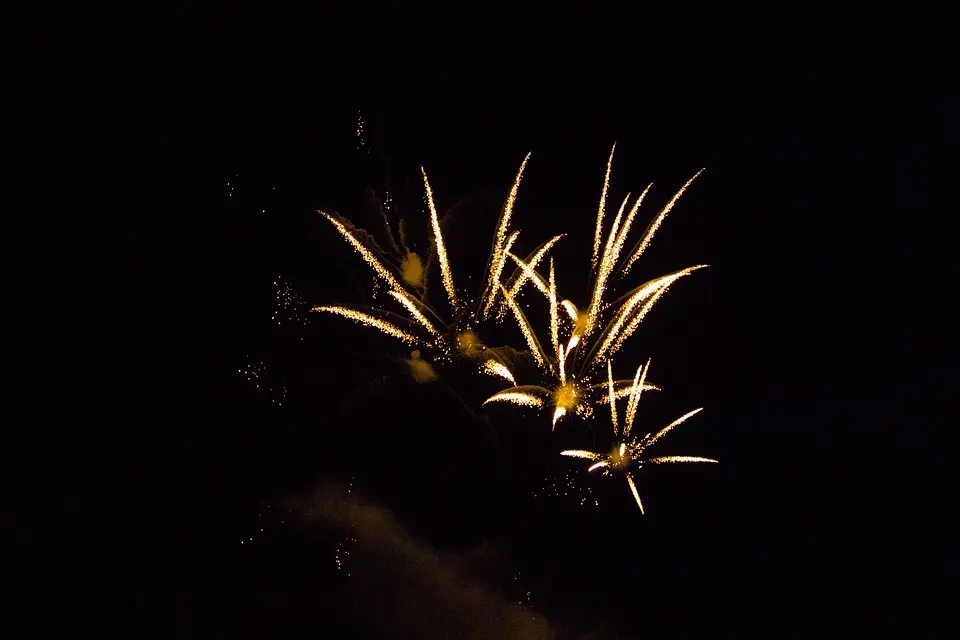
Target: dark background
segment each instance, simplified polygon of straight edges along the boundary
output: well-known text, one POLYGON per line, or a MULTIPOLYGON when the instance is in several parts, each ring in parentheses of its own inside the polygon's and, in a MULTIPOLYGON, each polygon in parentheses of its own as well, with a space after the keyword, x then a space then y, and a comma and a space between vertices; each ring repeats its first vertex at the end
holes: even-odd
MULTIPOLYGON (((927 621, 939 605, 923 590, 953 563, 912 536, 935 537, 933 492, 912 490, 897 471, 927 454, 931 431, 916 420, 921 392, 943 385, 930 276, 948 265, 936 227, 949 209, 933 192, 955 136, 947 38, 927 21, 865 19, 840 11, 808 18, 561 19, 311 18, 250 10, 211 19, 173 10, 153 15, 26 21, 13 43, 15 78, 26 80, 14 103, 19 175, 31 224, 15 229, 6 303, 16 341, 6 423, 10 552, 25 572, 21 598, 69 603, 70 621, 89 620, 109 630, 152 628, 180 635, 208 632, 256 637, 290 631, 357 637, 332 560, 337 535, 270 520, 262 535, 257 513, 320 480, 351 478, 427 544, 456 553, 485 543, 508 549, 506 565, 533 577, 536 610, 571 635, 604 626, 628 637, 711 630, 784 632, 892 620, 927 621), (699 263, 713 265, 673 287, 618 360, 623 376, 649 356, 666 394, 650 402, 651 421, 707 407, 673 436, 672 452, 716 456, 720 465, 657 472, 644 488, 649 515, 640 518, 622 485, 600 482, 601 509, 527 499, 552 457, 545 421, 491 408, 498 444, 448 397, 397 378, 381 389, 365 390, 369 381, 395 371, 406 350, 332 318, 273 325, 274 281, 281 275, 311 304, 352 301, 368 286, 365 268, 313 211, 321 205, 358 220, 361 190, 381 179, 377 154, 389 155, 394 179, 418 205, 418 165, 425 166, 442 209, 469 198, 481 232, 449 240, 483 258, 498 209, 524 153, 533 151, 514 218, 529 243, 566 230, 557 254, 561 275, 587 260, 606 157, 617 141, 608 211, 653 180, 646 220, 696 169, 707 167, 666 222, 638 269, 637 280, 699 263), (236 371, 259 360, 289 389, 280 410, 236 371), (364 115, 370 156, 357 152, 356 113, 364 115), (345 409, 343 399, 359 392, 369 399, 345 409)), ((422 235, 428 219, 412 206, 410 228, 422 235)))

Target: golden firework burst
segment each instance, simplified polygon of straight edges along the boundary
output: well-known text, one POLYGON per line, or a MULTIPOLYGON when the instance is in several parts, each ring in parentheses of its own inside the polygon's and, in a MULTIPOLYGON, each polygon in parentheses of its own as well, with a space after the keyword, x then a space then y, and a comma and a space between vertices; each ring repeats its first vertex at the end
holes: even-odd
MULTIPOLYGON (((625 197, 611 225, 605 242, 601 243, 604 217, 614 150, 608 160, 596 223, 591 269, 591 297, 586 309, 582 311, 570 299, 558 300, 552 262, 550 277, 545 278, 537 272, 535 264, 530 264, 514 255, 509 256, 517 265, 524 280, 532 282, 548 299, 550 312, 551 357, 540 348, 535 334, 514 299, 513 291, 503 294, 503 306, 513 312, 535 361, 548 376, 549 382, 538 387, 550 391, 554 413, 553 423, 572 410, 581 415, 589 414, 592 402, 583 391, 598 386, 593 377, 602 363, 609 360, 638 328, 653 307, 676 281, 708 265, 696 265, 651 280, 634 288, 611 303, 604 302, 613 278, 624 276, 649 245, 656 231, 686 189, 700 173, 693 176, 664 206, 632 249, 624 256, 627 239, 642 202, 650 189, 649 184, 627 211, 630 194, 625 197)), ((618 384, 618 393, 628 393, 629 385, 618 384)), ((487 402, 502 399, 495 395, 487 402)))
POLYGON ((691 411, 677 419, 655 433, 650 432, 641 438, 636 438, 631 436, 635 420, 636 411, 650 365, 649 359, 645 365, 638 368, 629 393, 622 431, 619 426, 616 404, 617 395, 613 379, 611 362, 607 361, 608 377, 608 399, 611 411, 611 421, 615 442, 611 452, 601 453, 583 450, 562 450, 561 455, 589 460, 593 463, 588 469, 589 473, 600 469, 605 474, 620 472, 624 473, 631 492, 642 513, 644 509, 636 484, 630 472, 631 466, 639 471, 644 464, 683 463, 703 462, 708 463, 717 463, 715 459, 693 456, 671 456, 649 457, 646 452, 661 438, 674 428, 700 412, 702 408, 691 411))
MULTIPOLYGON (((425 171, 421 168, 427 205, 429 210, 431 247, 425 263, 407 245, 404 221, 399 221, 399 238, 395 237, 385 213, 381 210, 389 250, 384 250, 369 233, 356 227, 340 215, 326 211, 319 211, 368 265, 377 279, 386 285, 388 297, 403 310, 398 313, 384 305, 377 307, 362 305, 329 305, 313 307, 312 311, 332 313, 371 327, 409 344, 437 350, 442 359, 464 358, 477 360, 480 372, 513 381, 510 365, 515 352, 508 347, 489 348, 478 335, 478 328, 487 321, 496 319, 494 311, 500 308, 499 297, 505 285, 516 295, 529 280, 518 265, 506 266, 520 231, 510 229, 516 196, 530 155, 526 155, 518 171, 501 211, 487 264, 485 282, 480 294, 472 300, 464 299, 455 284, 454 275, 443 234, 443 221, 437 211, 432 188, 425 171), (441 312, 427 301, 427 271, 435 258, 438 264, 450 314, 441 312)), ((526 257, 525 266, 538 264, 561 237, 556 236, 538 246, 526 257)))

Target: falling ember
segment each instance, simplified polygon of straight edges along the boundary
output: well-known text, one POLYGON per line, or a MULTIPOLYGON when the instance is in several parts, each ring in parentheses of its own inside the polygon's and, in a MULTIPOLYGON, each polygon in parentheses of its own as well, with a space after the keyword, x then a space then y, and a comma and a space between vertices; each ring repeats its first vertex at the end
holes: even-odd
POLYGON ((342 316, 355 321, 361 324, 375 328, 388 335, 402 340, 410 344, 418 344, 420 341, 414 336, 404 331, 392 324, 364 313, 343 307, 331 306, 320 306, 310 309, 314 312, 325 312, 342 316))
POLYGON ((516 385, 516 382, 512 373, 505 365, 493 359, 490 359, 484 362, 483 369, 485 373, 502 378, 516 385))

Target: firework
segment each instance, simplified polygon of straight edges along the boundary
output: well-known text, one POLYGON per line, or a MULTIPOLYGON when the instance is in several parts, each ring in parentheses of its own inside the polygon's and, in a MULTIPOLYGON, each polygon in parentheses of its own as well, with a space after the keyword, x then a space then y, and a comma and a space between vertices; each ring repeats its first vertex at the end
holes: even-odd
POLYGON ((649 359, 645 365, 638 368, 629 393, 622 429, 619 424, 615 400, 617 396, 613 379, 611 364, 608 360, 608 399, 611 410, 611 423, 615 441, 613 449, 606 454, 582 450, 562 450, 561 455, 592 461, 589 472, 600 470, 605 474, 624 473, 630 490, 642 513, 644 511, 642 502, 630 469, 640 470, 644 464, 685 463, 701 462, 716 463, 715 459, 693 456, 673 456, 649 457, 646 452, 661 438, 674 428, 700 412, 702 408, 687 413, 669 424, 655 433, 650 432, 641 438, 636 438, 631 435, 634 426, 636 411, 650 365, 649 359))
MULTIPOLYGON (((515 297, 527 282, 541 283, 528 275, 562 236, 557 236, 536 247, 527 257, 522 266, 507 262, 520 231, 510 229, 514 205, 523 173, 529 159, 529 153, 523 160, 501 211, 486 269, 485 283, 479 295, 472 299, 463 299, 457 288, 431 186, 425 171, 421 168, 430 222, 431 249, 425 262, 407 245, 404 221, 399 222, 399 238, 395 237, 385 212, 383 218, 389 250, 384 250, 371 234, 356 227, 338 214, 319 211, 369 266, 378 280, 386 286, 388 297, 403 309, 401 314, 384 306, 376 307, 355 305, 317 306, 312 311, 332 313, 371 327, 414 346, 434 349, 444 361, 459 357, 475 359, 483 373, 514 382, 510 368, 515 352, 507 347, 488 348, 477 334, 480 325, 503 314, 497 313, 504 305, 501 293, 506 287, 515 297), (438 264, 450 314, 441 312, 427 301, 427 271, 435 258, 438 264)), ((427 360, 418 360, 421 367, 427 360)))
MULTIPOLYGON (((612 148, 607 165, 597 218, 591 269, 592 279, 590 301, 583 312, 570 299, 558 300, 552 262, 550 276, 547 280, 536 271, 536 266, 510 254, 525 281, 531 281, 548 299, 550 311, 550 356, 543 351, 530 324, 514 301, 515 295, 511 290, 503 295, 503 304, 513 312, 535 360, 550 381, 536 388, 541 401, 553 397, 553 424, 572 410, 579 415, 589 415, 596 394, 587 392, 597 388, 596 369, 611 358, 637 329, 652 308, 676 281, 708 265, 697 265, 656 278, 636 287, 611 303, 603 301, 613 279, 624 276, 649 245, 654 234, 682 194, 700 172, 693 176, 660 211, 631 251, 622 258, 629 232, 650 185, 638 196, 628 211, 630 193, 625 197, 612 223, 605 242, 601 242, 613 152, 612 148)), ((515 389, 508 389, 490 398, 487 402, 518 397, 515 389)), ((617 381, 617 394, 629 394, 629 381, 617 381)))

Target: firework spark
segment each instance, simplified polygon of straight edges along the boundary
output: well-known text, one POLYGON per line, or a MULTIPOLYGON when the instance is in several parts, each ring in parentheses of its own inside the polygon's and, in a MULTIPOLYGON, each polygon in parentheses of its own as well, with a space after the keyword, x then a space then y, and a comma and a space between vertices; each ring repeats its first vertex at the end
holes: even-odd
POLYGON ((648 457, 647 452, 656 442, 674 428, 700 412, 702 408, 687 413, 655 433, 648 433, 641 438, 631 437, 636 411, 650 365, 649 359, 645 366, 638 367, 628 398, 622 434, 619 429, 615 399, 616 394, 612 377, 612 369, 608 367, 609 385, 608 393, 611 407, 611 421, 616 442, 611 452, 606 454, 583 450, 562 450, 561 455, 588 460, 593 463, 588 469, 588 473, 600 469, 605 475, 623 471, 633 496, 642 514, 644 509, 637 487, 629 469, 633 467, 638 471, 646 464, 683 463, 717 463, 715 459, 693 456, 674 456, 648 457))

